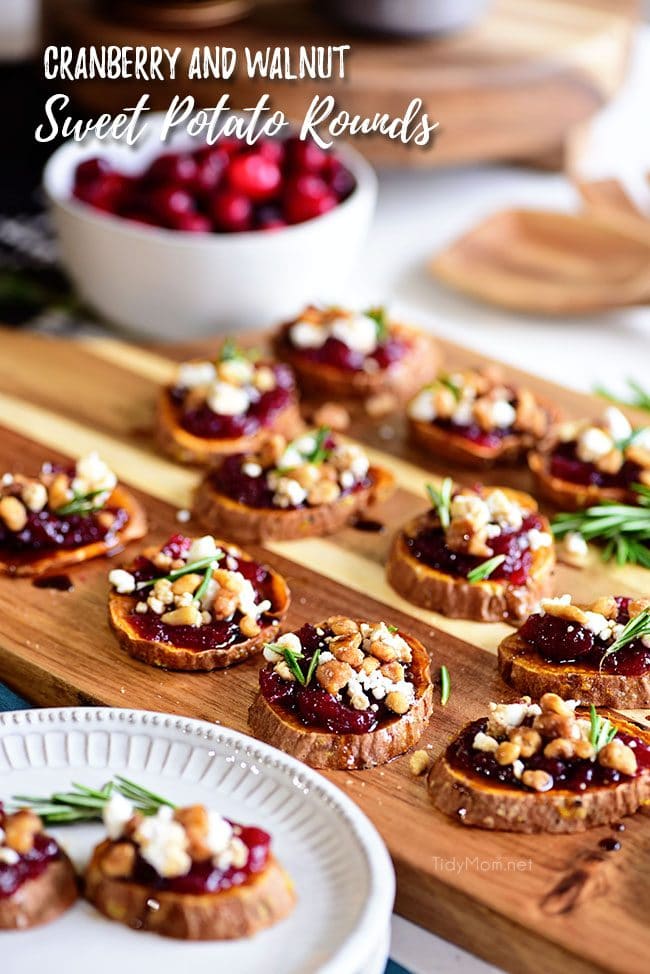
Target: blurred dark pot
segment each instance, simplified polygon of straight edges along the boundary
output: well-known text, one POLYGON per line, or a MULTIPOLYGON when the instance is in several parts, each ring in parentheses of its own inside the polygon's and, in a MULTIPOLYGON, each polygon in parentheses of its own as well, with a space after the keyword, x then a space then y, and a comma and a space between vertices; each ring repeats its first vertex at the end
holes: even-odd
POLYGON ((478 19, 488 6, 489 0, 320 0, 318 5, 323 7, 340 21, 354 27, 378 33, 415 37, 460 30, 468 26, 478 19))

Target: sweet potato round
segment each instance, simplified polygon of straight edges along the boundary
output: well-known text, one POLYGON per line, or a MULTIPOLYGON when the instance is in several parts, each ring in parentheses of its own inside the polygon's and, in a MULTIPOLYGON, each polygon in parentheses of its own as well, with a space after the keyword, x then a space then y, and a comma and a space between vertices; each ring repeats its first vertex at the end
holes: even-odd
POLYGON ((139 930, 154 932, 167 937, 186 940, 228 940, 251 936, 285 918, 293 909, 296 899, 291 880, 271 855, 265 870, 252 875, 246 884, 216 893, 193 894, 154 890, 134 882, 106 877, 101 870, 101 858, 112 842, 105 840, 95 850, 85 873, 85 896, 98 910, 110 919, 139 930))
POLYGON ((38 877, 26 881, 9 897, 0 898, 0 930, 22 930, 51 922, 68 909, 77 900, 78 892, 75 871, 67 855, 61 850, 59 858, 50 862, 38 877))
MULTIPOLYGON (((407 549, 406 538, 415 536, 427 523, 428 513, 414 519, 395 535, 386 567, 387 578, 392 587, 409 602, 452 618, 461 618, 485 622, 494 622, 507 620, 520 621, 526 618, 542 598, 550 595, 553 589, 553 571, 555 564, 555 552, 552 546, 539 549, 532 553, 531 569, 525 586, 514 586, 505 580, 486 579, 475 583, 443 573, 414 558, 407 549)), ((527 509, 534 510, 527 495, 505 488, 504 493, 523 504, 528 499, 527 509)), ((547 521, 543 518, 544 530, 551 531, 547 521)))
POLYGON ((583 485, 564 480, 551 474, 548 455, 537 451, 531 451, 528 457, 528 464, 534 479, 537 492, 559 508, 568 511, 580 510, 607 501, 614 501, 620 503, 637 503, 638 495, 633 491, 625 488, 601 487, 592 484, 583 485))
POLYGON ((10 575, 20 577, 32 577, 48 573, 58 572, 77 564, 100 556, 115 554, 125 547, 129 542, 143 537, 147 529, 147 518, 143 507, 130 491, 118 484, 113 491, 107 503, 110 507, 126 509, 128 516, 128 520, 122 529, 114 535, 112 541, 98 541, 75 548, 46 551, 37 558, 23 561, 19 559, 13 562, 0 554, 0 575, 10 575))
POLYGON ((287 336, 292 322, 281 328, 274 340, 275 355, 292 366, 304 394, 310 398, 355 399, 366 399, 379 393, 390 392, 400 401, 406 401, 436 373, 441 363, 441 350, 432 338, 416 329, 399 323, 391 324, 390 329, 395 336, 406 340, 411 344, 404 357, 385 369, 372 372, 343 370, 330 365, 306 360, 288 341, 287 336))
POLYGON ((253 508, 236 501, 216 489, 209 474, 199 484, 194 496, 193 513, 200 523, 213 534, 217 532, 242 542, 264 542, 270 540, 290 540, 331 534, 341 529, 355 517, 366 512, 369 507, 386 499, 394 490, 394 479, 388 471, 379 467, 370 467, 369 472, 370 486, 350 493, 333 502, 312 507, 294 509, 264 508, 253 508))
MULTIPOLYGON (((595 787, 579 793, 558 789, 543 793, 532 792, 491 784, 488 779, 469 774, 451 765, 443 753, 434 765, 428 776, 428 789, 434 804, 440 811, 464 824, 492 830, 502 830, 523 833, 570 833, 581 832, 593 827, 614 823, 624 816, 635 812, 650 799, 650 772, 643 772, 637 776, 615 785, 595 787)), ((619 728, 650 743, 650 732, 641 729, 618 713, 603 711, 619 728)))
POLYGON ((384 764, 406 751, 418 741, 427 725, 433 708, 433 692, 429 669, 430 659, 423 645, 416 638, 400 633, 411 648, 413 656, 411 665, 416 701, 409 711, 401 717, 396 716, 367 734, 339 734, 309 728, 292 715, 270 702, 259 691, 249 711, 249 724, 256 737, 286 752, 314 768, 327 769, 362 769, 384 764))
POLYGON ((628 676, 601 672, 578 663, 556 664, 547 662, 521 638, 516 632, 503 640, 498 649, 498 667, 503 680, 517 691, 537 699, 547 692, 553 692, 566 699, 576 699, 584 703, 628 709, 650 706, 650 672, 639 676, 628 676))
MULTIPOLYGON (((225 648, 198 650, 191 647, 144 639, 138 633, 129 620, 139 599, 131 595, 121 595, 112 591, 109 597, 109 620, 116 633, 119 643, 131 656, 148 664, 173 670, 192 671, 208 671, 227 667, 250 657, 260 650, 264 643, 270 641, 277 635, 278 626, 288 611, 290 603, 290 592, 284 576, 268 568, 272 581, 273 596, 271 609, 267 614, 274 620, 261 628, 260 634, 225 648)), ((247 554, 230 543, 217 542, 217 544, 236 551, 239 560, 252 560, 247 554)))
POLYGON ((271 427, 262 427, 255 433, 249 436, 217 439, 196 436, 184 429, 180 422, 180 410, 171 400, 168 389, 164 388, 158 398, 154 430, 155 439, 160 448, 178 462, 189 464, 208 465, 220 457, 227 455, 255 451, 273 433, 278 433, 290 439, 302 430, 303 424, 297 403, 291 402, 277 414, 271 427))

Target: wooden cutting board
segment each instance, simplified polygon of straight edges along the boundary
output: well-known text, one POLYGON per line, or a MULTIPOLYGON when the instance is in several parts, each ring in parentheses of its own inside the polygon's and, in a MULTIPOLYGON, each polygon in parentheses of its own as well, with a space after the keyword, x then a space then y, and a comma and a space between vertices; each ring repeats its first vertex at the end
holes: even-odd
MULTIPOLYGON (((398 874, 397 909, 407 917, 515 973, 602 971, 635 974, 647 968, 650 855, 650 822, 646 811, 626 820, 619 852, 606 852, 599 844, 613 833, 607 827, 576 836, 519 836, 466 829, 432 809, 423 780, 412 777, 406 756, 385 767, 363 772, 336 772, 329 775, 374 821, 390 848, 398 874)), ((42 461, 97 450, 137 492, 149 511, 152 540, 161 540, 178 529, 175 512, 187 506, 198 475, 155 454, 150 437, 152 405, 159 383, 169 378, 173 358, 216 348, 216 343, 151 351, 108 340, 75 343, 0 330, 0 472, 9 469, 36 470, 42 461)), ((333 538, 274 544, 257 552, 286 575, 293 593, 290 627, 337 612, 392 622, 418 636, 430 650, 434 678, 443 663, 451 670, 452 695, 446 708, 437 705, 422 744, 435 756, 464 722, 485 713, 488 701, 511 696, 498 679, 494 653, 508 626, 453 621, 410 606, 387 587, 382 566, 393 528, 426 506, 421 491, 433 474, 450 473, 466 483, 476 479, 472 472, 422 465, 422 457, 405 445, 400 422, 394 418, 377 423, 358 422, 351 433, 368 445, 373 458, 392 466, 400 488, 378 515, 388 528, 382 535, 348 529, 333 538)), ((253 660, 226 671, 209 674, 172 674, 132 661, 118 647, 108 627, 106 610, 108 562, 100 559, 73 570, 74 592, 37 589, 27 580, 0 579, 0 678, 39 705, 101 704, 160 710, 215 721, 246 732, 246 714, 254 693, 258 663, 253 660)), ((581 600, 612 591, 649 595, 650 572, 604 566, 595 556, 588 572, 560 566, 557 591, 571 591, 581 600)), ((572 415, 595 414, 603 407, 599 401, 530 377, 530 384, 572 415)), ((450 364, 469 365, 486 360, 480 355, 443 342, 450 364)), ((489 475, 488 481, 530 487, 524 470, 489 475)), ((506 374, 518 378, 523 374, 507 368, 506 374)), ((138 543, 123 555, 128 561, 138 543)))
POLYGON ((231 46, 238 50, 285 46, 295 54, 301 46, 352 45, 345 79, 266 80, 239 71, 231 81, 189 81, 183 68, 173 82, 77 80, 67 88, 76 102, 93 115, 135 104, 145 89, 150 95, 150 107, 165 111, 173 95, 193 95, 198 106, 213 106, 222 92, 228 92, 234 108, 252 107, 265 92, 271 93, 274 108, 282 109, 290 118, 303 119, 313 97, 334 94, 338 106, 353 115, 373 118, 376 112, 402 117, 411 99, 420 96, 429 115, 440 123, 439 136, 426 151, 380 137, 357 137, 356 146, 378 165, 425 167, 498 159, 527 159, 558 151, 575 129, 595 114, 614 94, 623 80, 635 23, 637 0, 491 0, 486 14, 467 31, 417 40, 403 40, 358 34, 327 19, 316 0, 270 0, 257 4, 252 14, 234 24, 196 29, 189 16, 185 30, 161 20, 154 26, 140 26, 119 18, 110 3, 101 4, 96 0, 43 0, 44 43, 72 45, 162 45, 183 50, 180 63, 186 67, 194 46, 231 46))

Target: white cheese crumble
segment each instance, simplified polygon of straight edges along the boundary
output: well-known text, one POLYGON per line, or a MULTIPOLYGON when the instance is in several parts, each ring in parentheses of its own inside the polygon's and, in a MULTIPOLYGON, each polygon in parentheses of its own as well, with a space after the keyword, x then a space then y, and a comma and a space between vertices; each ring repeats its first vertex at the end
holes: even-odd
POLYGON ((8 847, 2 846, 0 849, 0 863, 7 865, 14 865, 19 862, 20 856, 16 851, 8 847))
POLYGON ((290 335, 293 345, 299 348, 319 348, 323 346, 327 340, 329 336, 327 329, 312 322, 302 320, 293 324, 290 330, 290 335))
POLYGON ((351 316, 337 318, 328 326, 332 337, 336 338, 352 350, 364 355, 371 355, 377 349, 377 326, 374 320, 363 314, 356 314, 351 316))
POLYGON ((218 415, 232 416, 246 414, 251 401, 249 391, 224 381, 217 380, 209 387, 206 401, 209 408, 218 415))
POLYGON ((203 362, 189 362, 181 364, 178 369, 177 376, 177 385, 180 387, 190 389, 209 385, 216 379, 216 372, 215 365, 211 362, 205 361, 203 362))
POLYGON ((128 571, 121 569, 114 569, 109 572, 109 582, 116 590, 120 594, 129 594, 135 591, 136 583, 135 577, 128 571))
POLYGON ((580 532, 576 531, 569 531, 564 538, 564 547, 569 554, 579 557, 586 557, 588 553, 588 546, 586 540, 580 532))
POLYGON ((420 391, 410 403, 408 409, 408 415, 413 419, 420 422, 432 422, 436 417, 436 410, 434 402, 434 395, 433 390, 429 388, 425 388, 420 391))
POLYGON ((494 753, 498 747, 498 742, 496 738, 479 730, 475 736, 473 742, 473 748, 480 751, 488 753, 494 753))
POLYGON ((114 489, 117 484, 117 478, 115 474, 95 451, 79 459, 76 464, 75 475, 71 485, 74 493, 80 495, 85 496, 92 493, 97 495, 95 499, 99 504, 103 495, 108 496, 114 489))
POLYGON ((102 816, 109 838, 116 841, 123 833, 124 828, 134 813, 134 808, 131 802, 118 792, 114 792, 103 808, 102 816))
POLYGON ((614 444, 611 436, 603 430, 596 427, 589 427, 581 433, 577 441, 576 448, 576 454, 579 460, 586 463, 593 463, 600 459, 610 452, 613 448, 614 444))
POLYGON ((188 852, 188 836, 182 825, 173 819, 173 809, 167 806, 162 806, 155 815, 143 818, 134 834, 134 839, 138 843, 142 857, 152 866, 161 877, 166 878, 187 875, 192 865, 192 860, 188 852))
POLYGON ((553 544, 553 537, 547 532, 543 532, 536 528, 534 528, 528 531, 528 538, 530 550, 535 551, 547 547, 551 547, 553 544))
POLYGON ((632 426, 620 409, 610 405, 604 412, 602 419, 603 426, 615 441, 619 441, 628 439, 632 433, 632 426))

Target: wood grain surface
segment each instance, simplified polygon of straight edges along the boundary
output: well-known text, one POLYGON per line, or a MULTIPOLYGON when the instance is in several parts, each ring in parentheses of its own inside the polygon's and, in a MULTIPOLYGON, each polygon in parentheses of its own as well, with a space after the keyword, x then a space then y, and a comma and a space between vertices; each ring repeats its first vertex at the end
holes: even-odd
MULTIPOLYGON (((400 117, 413 97, 421 97, 430 116, 440 123, 439 137, 425 151, 377 136, 357 138, 358 148, 378 164, 423 167, 506 158, 532 158, 555 150, 612 97, 623 79, 634 25, 634 0, 525 0, 491 0, 487 14, 467 31, 420 40, 402 40, 360 35, 325 18, 317 3, 306 0, 278 0, 259 4, 249 18, 213 29, 179 30, 165 24, 157 30, 120 21, 109 3, 102 10, 94 0, 44 0, 44 34, 46 43, 82 45, 103 44, 180 46, 183 52, 176 81, 147 84, 151 107, 165 111, 173 94, 194 95, 199 106, 216 104, 215 92, 229 92, 233 108, 251 107, 266 92, 271 93, 274 107, 282 109, 290 118, 302 119, 315 95, 334 94, 339 107, 354 115, 374 117, 376 111, 400 117), (187 81, 186 64, 195 45, 265 48, 270 45, 298 51, 299 46, 352 44, 345 79, 292 81, 249 78, 242 69, 231 81, 187 81)), ((143 89, 143 82, 80 80, 74 82, 74 98, 92 114, 121 111, 125 105, 135 104, 143 89)))
MULTIPOLYGON (((650 856, 650 825, 646 811, 626 821, 619 852, 605 852, 598 843, 612 832, 601 828, 580 836, 519 836, 466 829, 433 810, 423 780, 412 777, 406 756, 385 767, 362 772, 328 774, 374 821, 389 846, 398 874, 398 911, 512 972, 604 971, 636 974, 647 965, 650 856)), ((178 529, 175 511, 187 505, 198 474, 154 453, 150 436, 153 401, 158 385, 171 375, 174 359, 199 350, 194 346, 147 350, 104 339, 75 343, 0 330, 0 469, 36 470, 42 461, 98 449, 144 502, 150 515, 152 540, 161 540, 178 529)), ((384 421, 357 420, 350 434, 368 445, 372 458, 390 465, 399 481, 398 493, 377 513, 388 529, 378 536, 349 529, 332 538, 273 544, 255 552, 285 574, 293 593, 290 627, 339 611, 399 625, 420 639, 431 653, 434 681, 443 663, 451 670, 452 695, 446 708, 437 705, 422 744, 435 756, 463 723, 486 712, 487 701, 512 696, 497 676, 494 653, 508 627, 446 619, 408 605, 386 586, 382 563, 394 528, 427 505, 421 494, 426 481, 448 472, 468 484, 477 478, 472 472, 423 465, 423 457, 404 443, 401 423, 393 417, 384 421)), ((35 588, 28 580, 0 579, 0 677, 39 705, 92 703, 160 710, 220 722, 244 732, 259 665, 255 660, 212 674, 176 674, 152 669, 125 656, 109 630, 106 610, 108 561, 98 560, 73 569, 74 591, 67 593, 35 588)), ((584 600, 610 591, 648 594, 649 572, 605 566, 594 555, 588 571, 559 566, 556 587, 584 600)), ((596 414, 603 403, 531 377, 530 384, 572 415, 596 414)), ((468 365, 483 361, 482 356, 442 342, 450 364, 468 365)), ((512 470, 485 478, 525 489, 530 486, 527 472, 512 470)), ((137 543, 111 563, 129 560, 138 548, 137 543)))

